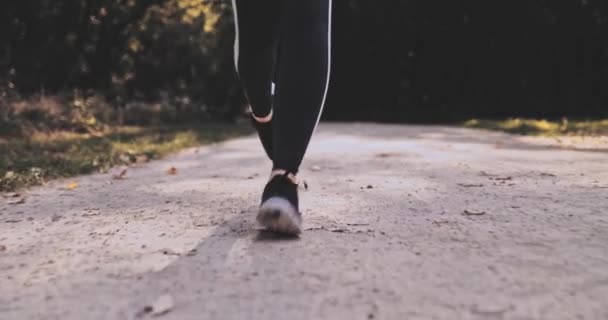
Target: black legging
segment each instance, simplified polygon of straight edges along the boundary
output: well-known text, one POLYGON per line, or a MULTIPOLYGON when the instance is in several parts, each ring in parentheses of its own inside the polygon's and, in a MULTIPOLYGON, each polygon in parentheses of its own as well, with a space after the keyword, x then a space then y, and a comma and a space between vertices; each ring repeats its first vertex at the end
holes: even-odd
POLYGON ((235 65, 253 113, 257 117, 268 116, 272 109, 273 141, 273 169, 282 169, 293 173, 297 173, 313 133, 319 120, 326 98, 329 79, 331 27, 331 0, 233 0, 236 25, 235 58, 235 65), (272 82, 276 85, 273 98, 271 92, 272 82))

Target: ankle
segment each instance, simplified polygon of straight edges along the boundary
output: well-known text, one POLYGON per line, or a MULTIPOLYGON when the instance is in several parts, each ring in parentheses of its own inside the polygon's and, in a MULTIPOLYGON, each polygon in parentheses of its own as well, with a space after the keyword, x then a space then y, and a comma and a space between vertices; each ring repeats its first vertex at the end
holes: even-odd
POLYGON ((276 176, 281 175, 282 175, 289 179, 293 184, 298 185, 299 185, 299 182, 297 178, 296 174, 293 173, 289 171, 282 169, 273 169, 270 176, 269 180, 270 180, 276 176))

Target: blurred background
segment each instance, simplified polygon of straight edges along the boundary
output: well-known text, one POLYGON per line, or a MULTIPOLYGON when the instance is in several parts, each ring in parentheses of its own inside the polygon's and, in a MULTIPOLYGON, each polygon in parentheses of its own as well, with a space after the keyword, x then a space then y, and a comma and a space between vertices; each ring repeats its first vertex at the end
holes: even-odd
MULTIPOLYGON (((463 123, 475 126, 487 119, 510 119, 508 123, 493 123, 487 126, 517 127, 520 131, 527 118, 535 119, 530 126, 566 133, 574 122, 606 118, 608 113, 608 3, 604 0, 366 0, 334 0, 332 77, 324 119, 335 121, 369 121, 413 123, 463 123)), ((0 137, 21 137, 60 130, 103 136, 116 125, 161 126, 213 121, 233 122, 243 115, 245 102, 233 68, 233 19, 230 1, 176 0, 2 0, 0 4, 0 137)), ((594 133, 603 132, 608 123, 593 122, 594 133)), ((4 173, 9 171, 11 160, 4 157, 4 173)))
MULTIPOLYGON (((497 117, 520 116, 560 118, 564 116, 584 117, 606 115, 608 99, 608 2, 601 0, 512 0, 508 1, 466 0, 385 0, 381 3, 359 0, 335 0, 334 5, 334 33, 332 83, 325 118, 332 120, 418 121, 442 121, 475 117, 497 117)), ((3 0, 0 4, 0 82, 3 101, 34 96, 104 99, 112 113, 125 108, 150 108, 149 112, 163 111, 177 118, 192 119, 192 113, 203 116, 231 119, 240 114, 244 102, 234 75, 232 57, 233 25, 230 1, 176 0, 112 0, 102 1, 3 0), (145 107, 141 103, 162 103, 145 107)), ((118 119, 139 122, 148 120, 142 119, 118 119)))

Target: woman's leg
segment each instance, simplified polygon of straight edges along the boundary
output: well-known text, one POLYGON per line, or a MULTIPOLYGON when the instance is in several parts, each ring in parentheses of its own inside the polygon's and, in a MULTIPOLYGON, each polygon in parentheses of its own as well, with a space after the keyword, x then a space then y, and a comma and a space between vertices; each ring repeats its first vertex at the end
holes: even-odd
POLYGON ((273 124, 274 128, 273 160, 274 158, 273 174, 264 191, 258 221, 271 230, 298 235, 301 231, 301 214, 298 207, 298 196, 295 176, 298 171, 313 133, 318 123, 325 102, 329 80, 331 25, 331 0, 284 0, 281 15, 280 42, 278 52, 276 86, 273 124))
POLYGON ((280 0, 265 0, 261 1, 245 0, 232 0, 235 23, 235 46, 234 50, 235 60, 235 66, 252 111, 252 121, 258 132, 266 153, 272 160, 273 150, 273 126, 271 122, 273 115, 272 105, 273 99, 271 90, 274 79, 278 45, 280 33, 280 17, 284 1, 280 0))
POLYGON ((331 29, 331 0, 285 0, 282 13, 283 23, 281 28, 279 56, 278 58, 274 118, 274 169, 281 169, 296 174, 303 159, 312 135, 319 120, 325 102, 329 80, 331 29))

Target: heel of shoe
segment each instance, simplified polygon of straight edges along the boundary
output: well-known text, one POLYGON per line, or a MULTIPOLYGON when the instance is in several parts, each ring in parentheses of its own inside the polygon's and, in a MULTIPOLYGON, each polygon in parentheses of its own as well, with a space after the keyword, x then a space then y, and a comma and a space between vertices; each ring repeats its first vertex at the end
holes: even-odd
POLYGON ((257 221, 264 227, 271 231, 293 235, 299 235, 301 232, 302 219, 300 213, 285 199, 278 197, 272 197, 263 203, 260 208, 257 218, 257 221))

